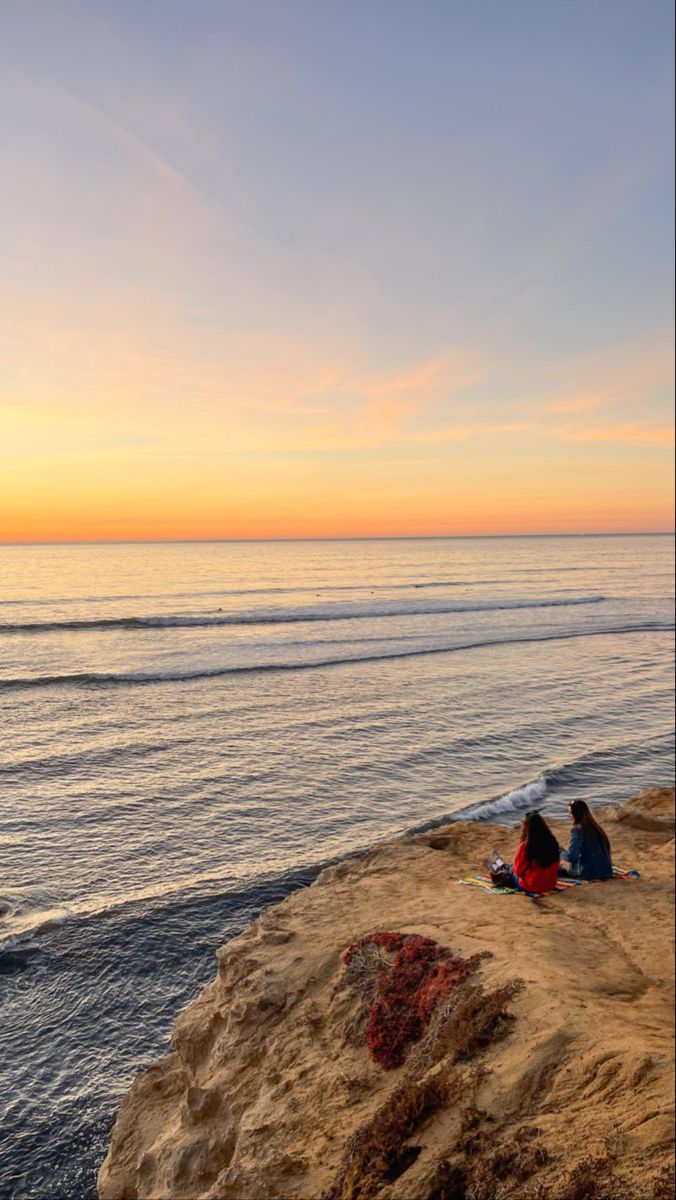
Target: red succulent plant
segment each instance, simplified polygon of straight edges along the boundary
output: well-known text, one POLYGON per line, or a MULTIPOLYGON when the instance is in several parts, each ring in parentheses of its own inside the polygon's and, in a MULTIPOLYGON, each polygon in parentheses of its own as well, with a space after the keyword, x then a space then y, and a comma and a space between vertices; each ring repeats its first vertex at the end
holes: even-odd
POLYGON ((358 948, 371 944, 378 946, 394 957, 391 967, 379 977, 366 1031, 367 1041, 371 1055, 385 1070, 397 1067, 403 1063, 408 1046, 420 1038, 438 1005, 444 1000, 455 985, 468 977, 475 968, 476 962, 463 959, 430 938, 387 931, 374 934, 351 945, 344 954, 344 962, 348 966, 358 948))

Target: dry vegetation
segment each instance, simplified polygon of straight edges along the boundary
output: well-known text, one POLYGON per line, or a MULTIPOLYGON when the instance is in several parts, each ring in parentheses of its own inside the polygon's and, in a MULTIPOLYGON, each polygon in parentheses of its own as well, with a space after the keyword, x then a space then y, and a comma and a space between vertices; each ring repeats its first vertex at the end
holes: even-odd
MULTIPOLYGON (((348 1026, 351 1039, 360 1028, 368 1038, 368 1006, 380 1012, 385 998, 393 1005, 395 1049, 399 1053, 398 1033, 404 1028, 409 1042, 417 1035, 425 1034, 410 1054, 404 1079, 370 1120, 355 1132, 348 1145, 338 1175, 322 1200, 374 1200, 416 1162, 421 1149, 411 1141, 432 1114, 450 1105, 467 1106, 467 1097, 474 1095, 477 1070, 466 1067, 482 1049, 508 1032, 511 1020, 506 1007, 523 986, 516 980, 487 993, 481 984, 468 979, 479 967, 483 954, 464 960, 437 946, 428 939, 404 939, 393 963, 383 954, 381 939, 367 939, 345 955, 346 968, 338 988, 347 987, 359 996, 358 1020, 348 1026), (422 941, 427 954, 417 954, 415 961, 428 964, 419 974, 416 988, 406 973, 401 976, 401 951, 408 945, 420 951, 422 941), (415 1018, 407 1023, 402 1017, 401 1008, 410 1007, 415 1018), (439 962, 452 964, 452 970, 441 975, 436 973, 439 962), (421 992, 427 1021, 427 1029, 419 1020, 421 992), (429 979, 444 982, 430 990, 429 979)), ((464 1174, 446 1163, 437 1178, 433 1178, 428 1200, 438 1195, 439 1200, 454 1187, 458 1196, 466 1194, 464 1174)), ((472 1122, 477 1109, 470 1104, 458 1133, 458 1149, 466 1159, 470 1149, 472 1122)))

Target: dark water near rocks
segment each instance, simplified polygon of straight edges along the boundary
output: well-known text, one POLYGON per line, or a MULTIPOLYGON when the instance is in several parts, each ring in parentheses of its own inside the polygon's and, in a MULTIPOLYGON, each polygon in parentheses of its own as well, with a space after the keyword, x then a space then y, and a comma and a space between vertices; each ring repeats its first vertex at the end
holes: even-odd
POLYGON ((166 1050, 173 1017, 214 972, 214 950, 266 906, 313 879, 320 865, 400 832, 464 812, 514 823, 526 806, 560 815, 573 795, 601 804, 622 802, 645 786, 668 783, 673 775, 673 538, 655 536, 0 548, 0 1197, 50 1200, 91 1198, 118 1102, 137 1071, 166 1050))

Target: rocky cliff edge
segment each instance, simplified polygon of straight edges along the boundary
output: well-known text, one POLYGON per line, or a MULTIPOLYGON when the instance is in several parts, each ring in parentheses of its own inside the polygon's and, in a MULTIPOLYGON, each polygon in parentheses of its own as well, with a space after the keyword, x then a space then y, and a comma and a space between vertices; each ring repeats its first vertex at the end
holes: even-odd
POLYGON ((324 871, 312 887, 293 893, 220 950, 217 976, 175 1022, 172 1053, 137 1077, 119 1113, 99 1179, 100 1200, 466 1200, 665 1200, 673 1195, 673 977, 674 789, 652 789, 614 811, 600 814, 612 839, 615 861, 638 868, 641 878, 588 885, 539 899, 492 894, 458 884, 495 844, 508 855, 514 849, 515 831, 485 824, 461 823, 384 845, 324 871), (386 1069, 374 1056, 373 1003, 384 978, 392 981, 393 952, 368 939, 385 930, 403 935, 399 945, 436 947, 435 986, 459 963, 471 964, 437 1000, 427 987, 425 1021, 413 1028, 401 1065, 386 1069))

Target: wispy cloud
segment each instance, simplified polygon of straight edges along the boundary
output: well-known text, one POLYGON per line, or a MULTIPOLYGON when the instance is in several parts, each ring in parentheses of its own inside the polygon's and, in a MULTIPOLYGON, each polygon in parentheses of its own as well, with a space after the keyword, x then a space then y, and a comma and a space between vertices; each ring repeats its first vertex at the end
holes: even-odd
POLYGON ((392 371, 373 370, 350 345, 317 344, 264 330, 242 330, 212 338, 199 334, 174 342, 167 332, 117 323, 111 314, 102 321, 88 323, 82 314, 61 311, 13 295, 5 310, 14 314, 4 321, 4 335, 12 353, 12 378, 0 386, 0 394, 24 423, 58 417, 58 425, 72 424, 75 446, 88 428, 111 424, 146 435, 153 426, 153 415, 160 416, 164 436, 196 447, 206 438, 214 448, 225 438, 229 445, 283 451, 367 449, 424 437, 424 427, 449 421, 457 394, 483 374, 480 365, 468 354, 457 350, 392 371))
MULTIPOLYGON (((479 364, 466 355, 459 353, 442 356, 394 373, 373 373, 356 370, 347 371, 341 376, 327 376, 325 389, 321 392, 315 391, 315 398, 321 395, 331 410, 325 420, 297 433, 298 437, 314 447, 324 444, 328 447, 361 449, 382 444, 425 440, 425 430, 420 428, 440 407, 445 408, 457 394, 481 376, 479 364)), ((456 436, 464 436, 461 430, 456 436)))
POLYGON ((446 442, 463 441, 477 434, 479 427, 470 425, 456 425, 437 429, 419 430, 411 434, 411 440, 419 444, 427 444, 431 445, 446 442))
POLYGON ((674 347, 671 331, 657 330, 642 338, 605 346, 600 350, 576 356, 566 363, 556 366, 561 378, 557 388, 531 402, 530 407, 539 414, 562 415, 584 413, 631 403, 642 403, 649 396, 672 387, 674 378, 674 347))
POLYGON ((469 385, 481 377, 482 371, 475 360, 459 353, 441 356, 393 374, 381 374, 363 383, 364 395, 422 394, 427 397, 437 394, 458 390, 469 385))
POLYGON ((560 440, 572 442, 599 442, 668 445, 674 445, 674 428, 670 427, 651 428, 632 423, 626 423, 613 426, 583 428, 561 427, 552 430, 552 435, 560 440))
POLYGON ((538 406, 542 412, 558 415, 563 414, 583 413, 593 411, 608 405, 612 401, 607 394, 598 394, 590 393, 565 397, 544 402, 538 406))
POLYGON ((500 424, 480 423, 464 425, 458 425, 442 428, 418 431, 412 435, 412 440, 418 443, 431 444, 466 440, 471 438, 505 434, 520 434, 525 433, 533 429, 532 423, 527 421, 521 422, 509 422, 500 424))
POLYGON ((510 422, 499 424, 486 425, 484 428, 485 432, 492 434, 511 433, 522 433, 530 431, 534 428, 533 423, 528 421, 520 421, 518 422, 510 422))

